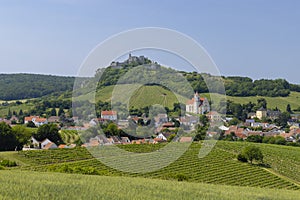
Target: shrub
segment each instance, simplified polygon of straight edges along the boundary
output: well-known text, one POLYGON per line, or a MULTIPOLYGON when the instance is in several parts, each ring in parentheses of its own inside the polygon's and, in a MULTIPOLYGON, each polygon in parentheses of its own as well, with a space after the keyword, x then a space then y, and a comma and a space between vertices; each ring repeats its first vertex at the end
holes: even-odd
POLYGON ((248 162, 248 160, 245 155, 240 153, 239 155, 238 153, 237 159, 242 162, 248 162))
POLYGON ((5 160, 1 160, 0 162, 0 166, 7 167, 12 167, 17 166, 16 162, 15 161, 5 160))
POLYGON ((176 177, 177 180, 180 181, 184 181, 188 180, 188 177, 186 175, 182 174, 177 174, 176 177))

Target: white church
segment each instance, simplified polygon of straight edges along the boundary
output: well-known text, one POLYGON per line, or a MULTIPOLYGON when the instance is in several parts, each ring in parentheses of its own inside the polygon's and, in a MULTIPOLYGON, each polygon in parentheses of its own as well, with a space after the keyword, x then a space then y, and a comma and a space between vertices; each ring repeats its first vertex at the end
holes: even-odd
POLYGON ((207 99, 208 98, 200 98, 200 97, 197 91, 194 95, 194 99, 193 97, 192 99, 187 101, 186 108, 186 112, 190 113, 199 114, 204 114, 210 112, 210 105, 207 99))

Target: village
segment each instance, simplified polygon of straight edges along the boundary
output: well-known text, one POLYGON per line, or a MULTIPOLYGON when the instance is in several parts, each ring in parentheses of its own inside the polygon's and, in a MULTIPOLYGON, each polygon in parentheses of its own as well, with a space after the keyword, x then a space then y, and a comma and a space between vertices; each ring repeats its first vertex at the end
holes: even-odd
MULTIPOLYGON (((281 115, 281 111, 268 110, 262 107, 255 112, 248 113, 246 120, 236 123, 232 123, 235 119, 231 117, 223 116, 216 111, 212 111, 208 100, 195 92, 194 97, 186 102, 185 115, 174 118, 170 118, 167 113, 159 113, 152 119, 145 116, 130 116, 126 119, 118 119, 118 112, 113 110, 103 110, 100 117, 91 119, 89 122, 83 123, 79 126, 79 121, 78 117, 74 117, 67 119, 72 123, 62 127, 61 117, 57 116, 51 116, 47 118, 39 116, 28 116, 24 118, 24 125, 31 127, 39 127, 46 124, 56 124, 62 130, 88 131, 92 127, 99 127, 104 124, 114 123, 118 130, 126 130, 133 124, 135 129, 141 127, 152 128, 153 134, 145 136, 130 137, 131 133, 118 135, 108 134, 100 134, 90 138, 80 145, 84 147, 90 147, 102 145, 131 144, 153 144, 173 141, 178 142, 192 142, 197 134, 197 127, 204 126, 198 116, 204 116, 208 121, 210 126, 218 126, 205 131, 208 138, 221 139, 232 141, 251 141, 262 142, 262 138, 273 138, 281 139, 279 143, 292 143, 296 144, 299 140, 300 135, 299 114, 291 114, 286 123, 288 128, 279 126, 274 123, 269 123, 276 121, 281 115), (271 122, 265 122, 266 120, 271 122)), ((39 141, 32 136, 28 144, 23 147, 23 150, 42 149, 69 148, 73 148, 79 144, 57 144, 46 137, 43 141, 39 141)), ((13 127, 19 120, 15 115, 8 119, 0 119, 0 122, 4 122, 13 127)))

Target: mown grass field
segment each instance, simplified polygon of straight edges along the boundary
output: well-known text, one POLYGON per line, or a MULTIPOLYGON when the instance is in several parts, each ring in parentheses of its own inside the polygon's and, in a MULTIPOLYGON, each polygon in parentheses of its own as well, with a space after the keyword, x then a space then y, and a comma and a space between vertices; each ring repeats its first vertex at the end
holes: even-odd
POLYGON ((94 176, 74 174, 49 173, 43 173, 14 170, 0 170, 0 199, 10 199, 14 200, 21 199, 23 200, 28 199, 131 199, 191 199, 230 200, 234 199, 242 200, 269 199, 288 200, 299 199, 300 191, 294 191, 271 189, 253 188, 249 187, 223 186, 210 184, 182 182, 162 180, 157 180, 141 178, 118 177, 100 176, 94 176))
MULTIPOLYGON (((140 174, 130 173, 116 170, 105 165, 93 157, 85 148, 65 149, 39 151, 15 152, 9 154, 10 158, 13 158, 20 166, 13 169, 47 172, 57 172, 76 173, 111 176, 141 177, 153 179, 176 180, 182 179, 187 182, 206 183, 221 185, 241 186, 295 190, 300 190, 300 148, 274 145, 257 144, 262 150, 265 157, 265 162, 271 166, 267 168, 237 161, 236 156, 242 149, 251 143, 235 142, 227 142, 219 141, 209 155, 203 158, 198 158, 198 154, 201 147, 201 143, 193 143, 187 151, 177 160, 168 166, 157 171, 140 174)), ((123 145, 119 147, 129 151, 142 153, 156 151, 165 145, 161 144, 159 145, 123 145)), ((123 167, 130 166, 130 161, 121 163, 123 167)), ((5 157, 9 152, 1 152, 0 157, 5 157)), ((158 164, 161 161, 157 160, 158 164)))

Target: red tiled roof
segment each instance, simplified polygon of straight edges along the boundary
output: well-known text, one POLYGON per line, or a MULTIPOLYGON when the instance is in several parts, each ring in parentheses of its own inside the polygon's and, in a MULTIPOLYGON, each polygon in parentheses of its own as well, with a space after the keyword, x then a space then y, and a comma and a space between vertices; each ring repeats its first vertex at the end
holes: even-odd
POLYGON ((35 122, 44 122, 48 119, 44 118, 37 118, 36 117, 35 122))
POLYGON ((180 142, 192 142, 193 141, 192 137, 181 137, 180 140, 180 142))
POLYGON ((115 115, 118 113, 115 111, 101 111, 101 115, 115 115))

